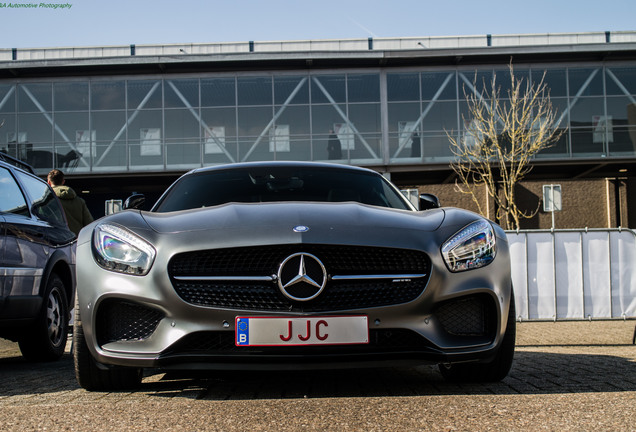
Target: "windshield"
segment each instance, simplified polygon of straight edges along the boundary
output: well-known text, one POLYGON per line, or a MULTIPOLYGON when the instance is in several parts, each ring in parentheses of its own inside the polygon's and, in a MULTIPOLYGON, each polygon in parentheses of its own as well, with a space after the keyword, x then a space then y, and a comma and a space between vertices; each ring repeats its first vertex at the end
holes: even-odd
POLYGON ((381 176, 374 173, 347 169, 316 167, 301 167, 261 166, 197 172, 183 177, 173 185, 154 207, 153 212, 167 212, 215 206, 231 202, 246 203, 293 201, 332 202, 352 201, 375 206, 409 210, 414 210, 402 194, 381 176))

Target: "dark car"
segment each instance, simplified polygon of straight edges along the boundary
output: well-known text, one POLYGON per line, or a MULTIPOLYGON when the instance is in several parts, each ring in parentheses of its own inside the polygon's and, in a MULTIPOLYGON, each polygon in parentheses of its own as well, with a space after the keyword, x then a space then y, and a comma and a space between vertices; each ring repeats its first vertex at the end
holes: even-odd
POLYGON ((179 178, 149 211, 129 210, 102 218, 80 231, 77 250, 78 290, 74 336, 74 355, 77 380, 83 388, 97 390, 134 387, 140 383, 143 367, 167 370, 200 369, 229 369, 252 370, 410 366, 436 362, 447 379, 498 380, 507 375, 514 357, 515 318, 507 237, 499 226, 474 213, 454 208, 439 208, 435 197, 422 196, 420 212, 390 182, 374 171, 342 165, 290 162, 236 164, 195 170, 179 178))
POLYGON ((69 321, 75 293, 75 235, 68 229, 61 203, 47 183, 33 174, 29 166, 5 155, 0 158, 0 337, 18 342, 24 358, 36 360, 55 360, 63 355, 69 331, 69 321))

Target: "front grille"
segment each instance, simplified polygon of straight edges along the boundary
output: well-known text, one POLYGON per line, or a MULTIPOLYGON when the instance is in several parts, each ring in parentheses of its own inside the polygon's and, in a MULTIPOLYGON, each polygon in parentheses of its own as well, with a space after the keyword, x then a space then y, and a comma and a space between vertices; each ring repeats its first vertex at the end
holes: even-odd
POLYGON ((306 302, 295 302, 282 295, 275 282, 234 281, 176 280, 178 276, 202 277, 207 276, 240 277, 269 276, 277 273, 281 262, 294 253, 305 252, 314 255, 321 260, 329 274, 341 276, 391 274, 399 275, 410 274, 428 274, 430 270, 429 258, 424 253, 419 251, 388 248, 302 244, 236 248, 190 252, 177 255, 169 262, 169 274, 177 294, 186 302, 202 306, 248 310, 313 312, 355 309, 400 304, 414 300, 422 293, 429 277, 407 279, 395 282, 391 279, 381 279, 329 280, 324 290, 316 299, 306 302))
POLYGON ((487 336, 491 334, 496 325, 496 316, 493 301, 489 296, 471 296, 453 300, 444 303, 438 306, 434 312, 447 333, 457 336, 487 336))
POLYGON ((100 346, 110 342, 125 341, 143 340, 149 337, 156 329, 164 314, 158 310, 150 308, 134 303, 126 301, 112 299, 106 300, 99 306, 96 323, 97 341, 100 346))
POLYGON ((369 344, 328 346, 330 345, 309 346, 250 347, 246 346, 236 347, 234 338, 235 334, 231 331, 215 331, 194 333, 186 336, 162 353, 162 357, 186 355, 251 355, 255 354, 279 356, 292 355, 308 355, 351 354, 411 351, 416 352, 425 350, 431 346, 427 340, 411 330, 399 329, 385 329, 383 330, 369 330, 369 344))

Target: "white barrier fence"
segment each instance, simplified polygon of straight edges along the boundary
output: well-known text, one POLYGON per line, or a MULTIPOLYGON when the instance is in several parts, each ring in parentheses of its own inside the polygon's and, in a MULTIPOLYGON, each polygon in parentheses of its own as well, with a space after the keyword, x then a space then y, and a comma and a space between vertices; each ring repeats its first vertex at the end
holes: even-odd
POLYGON ((564 320, 630 318, 636 318, 636 232, 624 229, 591 229, 587 230, 553 230, 508 231, 507 236, 510 243, 512 275, 518 320, 564 320))

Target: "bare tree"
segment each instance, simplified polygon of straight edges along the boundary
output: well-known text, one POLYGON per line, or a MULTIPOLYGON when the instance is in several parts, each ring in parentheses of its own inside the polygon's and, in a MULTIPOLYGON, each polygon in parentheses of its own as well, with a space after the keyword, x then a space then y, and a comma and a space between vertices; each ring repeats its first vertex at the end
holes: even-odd
POLYGON ((530 218, 538 212, 540 202, 534 211, 526 212, 516 205, 515 187, 532 168, 531 161, 536 154, 554 144, 566 130, 558 128, 556 112, 550 101, 549 89, 542 78, 539 83, 533 84, 529 79, 515 78, 512 62, 509 67, 510 77, 510 88, 507 92, 507 98, 501 96, 501 87, 497 85, 495 75, 490 83, 484 82, 483 94, 478 92, 476 82, 471 92, 464 91, 468 107, 468 114, 464 118, 465 130, 460 138, 447 132, 455 158, 451 163, 451 167, 457 175, 456 189, 462 193, 469 194, 482 215, 486 215, 485 204, 482 199, 484 187, 488 196, 493 200, 497 209, 496 220, 508 228, 518 229, 522 218, 530 218))

